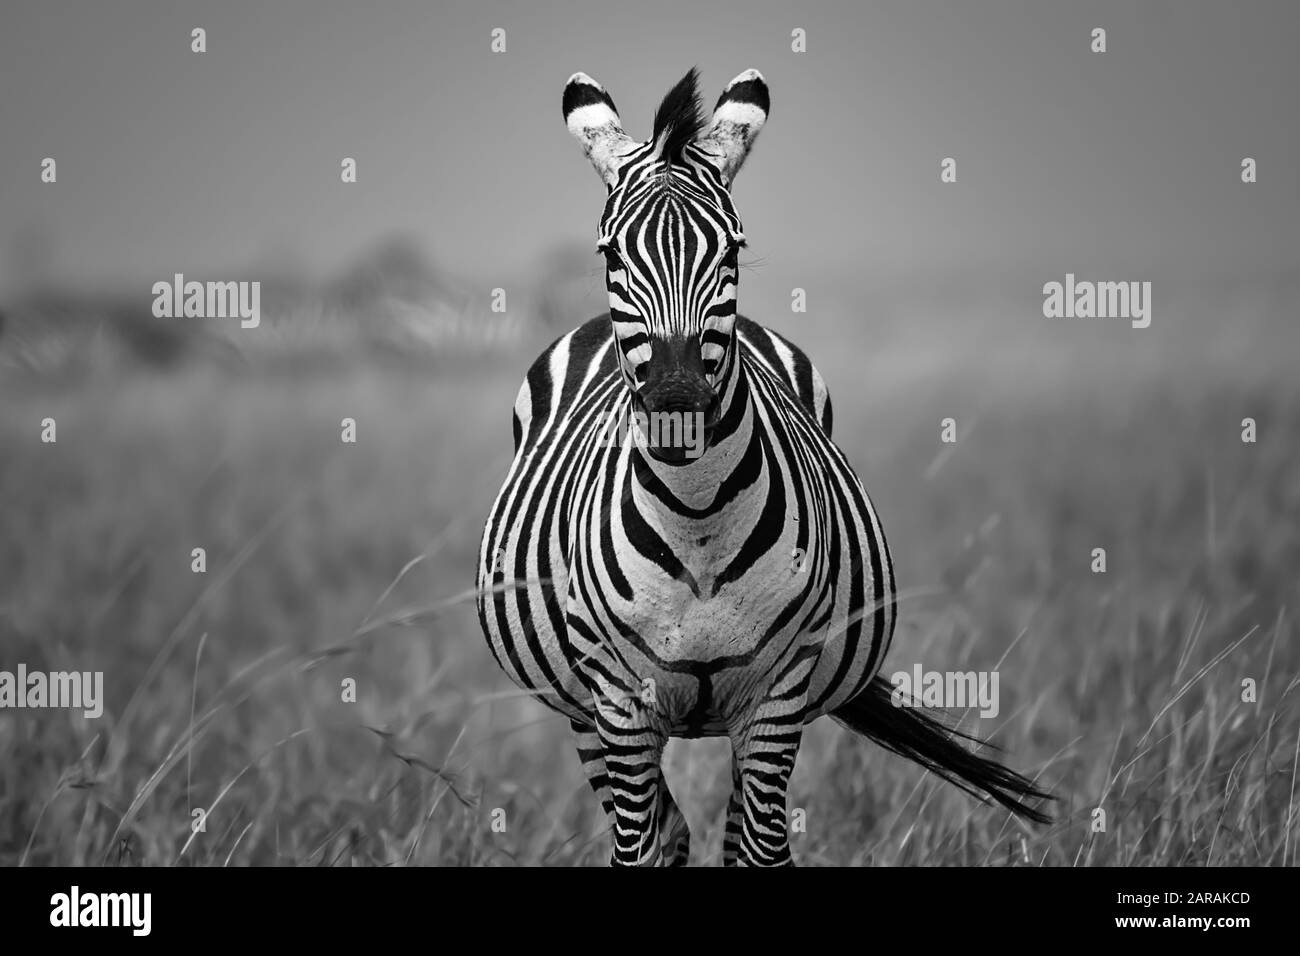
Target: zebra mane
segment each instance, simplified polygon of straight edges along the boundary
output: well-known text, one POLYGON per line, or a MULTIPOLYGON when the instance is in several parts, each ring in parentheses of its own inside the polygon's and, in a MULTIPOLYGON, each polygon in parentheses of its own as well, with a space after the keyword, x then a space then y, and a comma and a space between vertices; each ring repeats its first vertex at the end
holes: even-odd
POLYGON ((696 137, 703 128, 702 104, 697 85, 699 73, 693 66, 680 81, 667 93, 655 113, 652 138, 656 142, 666 133, 661 154, 662 159, 669 163, 681 163, 682 149, 696 137))

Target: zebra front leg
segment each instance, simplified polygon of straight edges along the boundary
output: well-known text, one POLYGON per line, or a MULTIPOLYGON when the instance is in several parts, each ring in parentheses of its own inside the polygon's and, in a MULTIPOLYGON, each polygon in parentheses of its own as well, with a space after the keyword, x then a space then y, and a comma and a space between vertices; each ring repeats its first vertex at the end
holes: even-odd
POLYGON ((742 792, 740 762, 733 748, 732 771, 732 788, 727 805, 723 844, 723 865, 729 867, 738 865, 742 835, 743 812, 741 797, 742 792))
POLYGON ((727 830, 724 840, 724 865, 761 866, 794 866, 788 840, 787 788, 795 764, 802 734, 802 720, 793 724, 782 722, 756 722, 736 746, 739 783, 734 787, 729 809, 727 830), (734 823, 732 807, 738 810, 734 823))
MULTIPOLYGON (((608 827, 612 827, 614 820, 614 809, 601 741, 596 728, 571 720, 571 726, 577 741, 577 752, 585 774, 606 816, 608 827)), ((684 815, 674 800, 665 780, 661 778, 659 789, 659 823, 664 866, 684 866, 688 864, 690 848, 690 834, 684 815)))
POLYGON ((576 738, 577 751, 584 773, 606 816, 609 825, 613 824, 614 808, 610 792, 601 739, 595 727, 571 719, 571 727, 576 738))
POLYGON ((724 844, 724 864, 728 862, 727 847, 734 847, 734 864, 750 866, 794 866, 788 839, 787 790, 801 741, 809 682, 817 660, 817 649, 810 644, 797 649, 747 721, 733 731, 733 789, 724 844), (739 806, 739 819, 733 823, 732 808, 739 806))
POLYGON ((614 843, 611 866, 657 866, 665 863, 661 841, 661 823, 668 821, 670 816, 662 792, 666 790, 660 765, 666 740, 645 703, 636 694, 624 693, 618 697, 602 694, 597 697, 596 720, 612 807, 614 843))

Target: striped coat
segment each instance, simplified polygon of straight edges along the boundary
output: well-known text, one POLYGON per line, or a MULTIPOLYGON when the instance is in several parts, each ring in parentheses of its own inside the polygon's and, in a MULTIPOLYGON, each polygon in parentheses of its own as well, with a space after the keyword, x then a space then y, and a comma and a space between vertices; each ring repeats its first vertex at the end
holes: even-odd
POLYGON ((481 620, 498 663, 512 679, 572 719, 592 721, 592 706, 578 663, 600 664, 601 679, 622 694, 640 694, 653 679, 669 734, 690 737, 726 735, 753 693, 799 658, 809 681, 804 718, 818 717, 855 697, 882 660, 893 628, 893 573, 882 531, 859 481, 830 438, 831 405, 821 377, 802 352, 775 333, 743 318, 738 323, 745 384, 762 402, 750 401, 742 390, 721 420, 710 451, 691 466, 702 472, 697 485, 661 480, 666 469, 644 455, 630 438, 615 445, 602 424, 625 414, 629 399, 617 373, 608 316, 600 316, 559 339, 533 363, 514 407, 515 459, 484 532, 480 556, 481 620), (622 637, 611 651, 599 637, 607 631, 622 637))
POLYGON ((784 803, 804 724, 826 714, 947 777, 1027 813, 1015 796, 1036 794, 1025 781, 953 744, 941 726, 922 714, 889 706, 889 687, 877 676, 894 630, 895 579, 881 524, 858 477, 831 438, 832 409, 824 382, 805 354, 786 339, 736 314, 737 254, 745 243, 729 186, 768 112, 768 88, 757 71, 747 71, 728 84, 707 127, 700 120, 694 70, 664 99, 650 141, 638 145, 625 135, 607 92, 583 73, 571 77, 564 96, 564 116, 609 190, 597 247, 606 257, 610 311, 555 341, 530 368, 513 406, 514 459, 485 526, 478 562, 479 616, 493 655, 512 680, 570 719, 584 769, 612 823, 615 864, 683 864, 689 852, 689 833, 662 775, 661 758, 668 737, 727 736, 733 748, 733 787, 723 840, 726 863, 790 864, 784 803), (665 442, 655 426, 663 421, 684 426, 665 442))

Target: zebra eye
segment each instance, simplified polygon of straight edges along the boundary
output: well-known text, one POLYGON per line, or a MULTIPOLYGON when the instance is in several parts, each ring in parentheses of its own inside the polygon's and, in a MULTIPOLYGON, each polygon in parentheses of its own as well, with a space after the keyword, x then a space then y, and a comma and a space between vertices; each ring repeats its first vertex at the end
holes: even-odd
POLYGON ((612 242, 605 242, 597 245, 597 251, 604 254, 608 268, 622 268, 622 261, 617 249, 612 242))

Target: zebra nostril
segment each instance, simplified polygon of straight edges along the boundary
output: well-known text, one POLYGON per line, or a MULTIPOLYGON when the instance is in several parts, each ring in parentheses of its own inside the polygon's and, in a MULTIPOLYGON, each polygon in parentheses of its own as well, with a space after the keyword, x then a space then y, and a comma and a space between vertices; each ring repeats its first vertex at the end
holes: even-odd
POLYGON ((713 427, 717 422, 720 415, 720 399, 715 393, 710 399, 704 412, 704 422, 706 427, 713 427))

